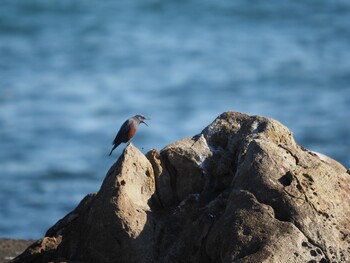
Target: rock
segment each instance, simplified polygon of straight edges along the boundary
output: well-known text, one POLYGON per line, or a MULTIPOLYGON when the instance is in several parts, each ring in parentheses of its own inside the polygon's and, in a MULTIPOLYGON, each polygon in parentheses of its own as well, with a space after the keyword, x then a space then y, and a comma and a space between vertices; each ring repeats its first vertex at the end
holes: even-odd
POLYGON ((113 262, 117 259, 121 262, 150 262, 152 257, 153 235, 153 220, 149 214, 150 210, 149 202, 154 191, 154 176, 152 166, 143 154, 131 144, 130 144, 119 159, 110 169, 98 193, 86 196, 76 209, 47 231, 46 237, 13 261, 14 262, 31 262, 27 255, 31 255, 35 258, 35 262, 63 261, 96 262, 113 262), (47 242, 54 243, 49 249, 44 249, 47 242), (55 254, 51 253, 54 248, 55 254))
POLYGON ((98 193, 89 195, 81 201, 77 208, 48 230, 45 237, 33 245, 12 262, 41 262, 56 261, 79 262, 252 262, 350 262, 350 176, 342 165, 328 157, 307 150, 296 143, 291 132, 283 125, 272 119, 226 111, 198 135, 171 144, 160 151, 152 150, 145 156, 131 144, 124 151, 122 155, 109 171, 98 193))
POLYGON ((35 241, 36 240, 22 240, 16 239, 0 238, 0 263, 4 263, 14 258, 23 252, 29 245, 35 241))

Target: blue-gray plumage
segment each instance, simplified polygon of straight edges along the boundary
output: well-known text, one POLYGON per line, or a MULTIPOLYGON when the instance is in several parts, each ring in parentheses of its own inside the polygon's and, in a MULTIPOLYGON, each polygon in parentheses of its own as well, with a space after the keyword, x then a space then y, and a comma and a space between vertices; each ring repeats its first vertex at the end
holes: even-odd
POLYGON ((148 126, 148 125, 143 121, 148 119, 145 116, 141 115, 135 115, 135 116, 125 121, 118 132, 113 142, 113 147, 109 155, 111 155, 114 149, 118 147, 121 143, 127 143, 133 138, 140 123, 143 123, 148 126))

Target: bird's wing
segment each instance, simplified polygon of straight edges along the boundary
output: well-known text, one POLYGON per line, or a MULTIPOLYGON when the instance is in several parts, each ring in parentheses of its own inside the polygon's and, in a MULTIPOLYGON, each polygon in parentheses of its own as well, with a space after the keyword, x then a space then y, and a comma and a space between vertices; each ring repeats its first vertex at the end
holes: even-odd
POLYGON ((128 120, 124 122, 117 134, 113 142, 112 143, 112 144, 117 145, 118 145, 123 142, 124 142, 123 139, 124 137, 124 141, 127 136, 128 130, 128 126, 130 121, 128 120))

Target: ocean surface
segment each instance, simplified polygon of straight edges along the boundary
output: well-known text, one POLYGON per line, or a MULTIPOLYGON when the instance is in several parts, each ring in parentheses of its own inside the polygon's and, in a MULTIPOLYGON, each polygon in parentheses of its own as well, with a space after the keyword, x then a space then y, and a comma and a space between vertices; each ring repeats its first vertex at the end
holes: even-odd
POLYGON ((171 142, 197 134, 224 111, 235 111, 275 118, 290 128, 299 144, 307 148, 328 155, 350 168, 350 0, 273 1, 185 0, 175 1, 147 0, 122 1, 50 0, 2 0, 0 4, 0 237, 21 238, 41 238, 48 228, 73 209, 85 195, 98 190, 107 171, 121 153, 124 146, 120 147, 109 157, 112 141, 121 124, 128 118, 136 114, 143 114, 150 118, 148 127, 141 124, 133 142, 144 154, 152 148, 161 149, 171 142))

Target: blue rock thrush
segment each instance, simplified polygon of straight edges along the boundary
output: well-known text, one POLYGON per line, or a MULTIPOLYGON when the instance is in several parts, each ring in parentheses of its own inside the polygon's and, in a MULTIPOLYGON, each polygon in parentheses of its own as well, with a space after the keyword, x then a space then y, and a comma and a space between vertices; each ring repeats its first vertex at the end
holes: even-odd
POLYGON ((113 147, 109 155, 110 156, 114 150, 116 148, 122 143, 127 143, 133 138, 140 123, 143 123, 148 126, 148 125, 143 121, 148 119, 145 116, 141 115, 135 115, 135 116, 125 121, 118 132, 113 142, 113 147))

